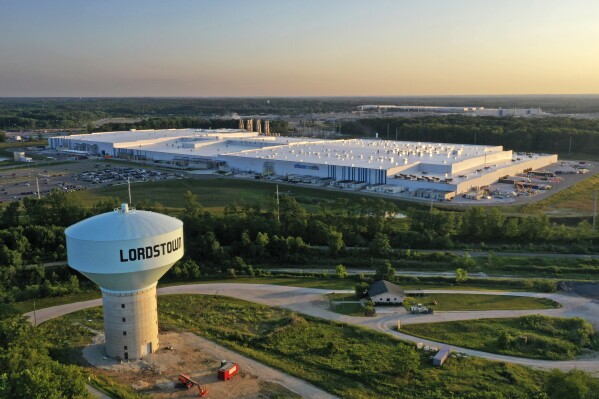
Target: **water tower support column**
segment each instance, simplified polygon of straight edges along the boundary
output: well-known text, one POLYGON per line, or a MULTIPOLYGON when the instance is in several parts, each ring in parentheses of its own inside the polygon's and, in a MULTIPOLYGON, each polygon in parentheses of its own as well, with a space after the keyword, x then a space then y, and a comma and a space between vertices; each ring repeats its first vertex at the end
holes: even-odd
POLYGON ((106 350, 107 356, 125 359, 138 359, 156 351, 159 345, 158 334, 156 283, 143 289, 134 291, 112 291, 102 288, 106 350))

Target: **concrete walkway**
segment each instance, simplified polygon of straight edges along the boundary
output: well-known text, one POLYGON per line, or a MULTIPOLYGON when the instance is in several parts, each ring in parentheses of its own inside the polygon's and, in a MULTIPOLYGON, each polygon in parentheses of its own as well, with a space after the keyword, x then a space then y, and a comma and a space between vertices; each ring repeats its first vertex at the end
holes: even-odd
MULTIPOLYGON (((285 308, 316 317, 362 326, 383 332, 406 341, 421 342, 433 346, 448 346, 442 343, 418 338, 392 330, 397 324, 398 319, 403 324, 410 324, 490 318, 508 318, 526 315, 539 314, 561 317, 581 317, 593 323, 595 327, 599 326, 599 301, 572 294, 550 294, 519 292, 483 291, 428 290, 418 292, 489 295, 508 295, 534 297, 551 299, 562 304, 562 308, 535 310, 436 312, 432 315, 413 315, 406 312, 387 315, 379 315, 372 318, 348 316, 332 312, 327 309, 329 303, 323 295, 336 291, 328 290, 259 284, 227 283, 217 283, 213 284, 196 284, 165 287, 158 290, 158 295, 181 294, 198 294, 227 296, 267 305, 285 308)), ((547 361, 492 354, 459 347, 452 347, 457 351, 470 355, 488 359, 542 368, 557 368, 563 370, 580 369, 594 373, 599 373, 599 357, 566 361, 547 361)), ((82 309, 101 305, 101 299, 76 303, 37 310, 38 323, 82 309)), ((27 316, 32 317, 31 311, 27 316)))

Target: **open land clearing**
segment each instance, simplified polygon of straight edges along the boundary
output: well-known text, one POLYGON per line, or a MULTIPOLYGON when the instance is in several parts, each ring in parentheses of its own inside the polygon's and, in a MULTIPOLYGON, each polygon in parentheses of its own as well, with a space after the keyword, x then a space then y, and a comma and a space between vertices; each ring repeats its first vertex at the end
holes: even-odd
MULTIPOLYGON (((258 204, 263 208, 268 206, 275 190, 273 181, 257 181, 253 179, 247 179, 224 177, 214 174, 192 174, 182 170, 165 169, 152 165, 125 162, 88 159, 90 160, 71 161, 67 164, 41 163, 37 166, 25 165, 17 170, 1 170, 0 174, 6 174, 18 184, 35 184, 35 176, 61 174, 62 180, 50 177, 48 188, 54 187, 58 184, 76 185, 87 190, 78 192, 77 196, 86 207, 92 207, 95 203, 108 197, 127 199, 126 185, 90 185, 73 179, 73 173, 98 170, 98 167, 126 167, 150 170, 159 170, 180 175, 181 179, 165 182, 136 182, 132 188, 134 200, 151 198, 155 204, 177 211, 183 208, 183 192, 190 191, 197 195, 202 203, 208 211, 218 214, 222 213, 225 205, 230 204, 233 197, 251 204, 258 204)), ((562 175, 563 181, 553 190, 544 191, 532 197, 517 197, 514 202, 488 201, 468 201, 462 204, 438 203, 437 206, 458 209, 463 206, 480 205, 497 206, 509 215, 526 215, 530 207, 543 209, 549 216, 580 217, 588 217, 592 212, 594 190, 599 186, 599 165, 592 163, 586 163, 593 166, 587 175, 562 175)), ((295 184, 277 181, 282 193, 293 197, 309 210, 318 210, 318 203, 333 201, 338 198, 355 199, 361 197, 379 198, 394 202, 400 210, 429 206, 430 200, 415 201, 390 195, 375 195, 361 191, 319 188, 309 184, 295 184)), ((33 192, 17 185, 4 200, 23 197, 22 192, 33 192)))
POLYGON ((592 329, 583 319, 574 319, 552 318, 536 315, 507 319, 492 319, 448 322, 442 323, 411 324, 402 327, 402 332, 425 338, 437 340, 449 344, 488 352, 539 359, 562 360, 572 359, 584 353, 598 355, 593 349, 597 350, 597 337, 592 335, 592 329))
MULTIPOLYGON (((437 312, 433 315, 389 314, 376 316, 371 318, 346 316, 327 310, 328 302, 323 295, 332 291, 316 289, 256 284, 215 283, 217 284, 206 284, 183 285, 159 288, 159 294, 197 294, 229 296, 271 306, 281 307, 312 316, 365 327, 375 330, 381 331, 407 341, 420 342, 440 347, 442 343, 418 338, 393 330, 397 325, 397 319, 401 320, 402 325, 411 324, 490 318, 509 318, 534 314, 562 317, 581 317, 593 324, 596 328, 599 324, 599 302, 573 294, 559 294, 487 292, 492 295, 515 295, 550 299, 562 304, 562 308, 554 309, 530 310, 437 312)), ((528 359, 494 354, 463 348, 455 348, 464 353, 489 359, 543 368, 558 368, 566 371, 577 368, 595 373, 599 372, 599 359, 562 361, 560 362, 528 359)), ((100 299, 37 310, 37 319, 39 323, 79 310, 102 305, 100 299)), ((479 294, 485 291, 462 291, 466 294, 479 294)), ((455 292, 450 290, 440 290, 435 292, 442 293, 455 292)), ((28 316, 33 316, 31 311, 28 316)))
POLYGON ((547 298, 541 298, 501 295, 462 294, 456 293, 452 294, 442 293, 438 293, 424 294, 424 296, 411 296, 418 293, 412 291, 408 303, 421 303, 427 306, 431 306, 434 311, 455 311, 478 310, 514 310, 537 309, 550 309, 560 307, 559 303, 547 298))
MULTIPOLYGON (((287 310, 211 295, 174 295, 160 298, 159 305, 162 329, 168 331, 189 331, 228 347, 239 353, 248 355, 262 363, 268 364, 320 387, 333 394, 343 397, 389 397, 402 398, 427 397, 438 391, 453 392, 458 396, 473 395, 481 389, 509 396, 529 396, 538 391, 542 382, 542 374, 536 370, 473 358, 454 358, 442 368, 431 367, 428 354, 415 351, 412 346, 384 336, 381 332, 298 314, 287 310), (501 384, 507 372, 511 377, 514 384, 501 384), (486 370, 481 377, 480 369, 486 370)), ((278 302, 296 298, 307 299, 314 291, 281 291, 277 289, 264 294, 278 302)), ((66 316, 72 321, 87 322, 101 322, 102 308, 93 308, 66 316)), ((146 380, 144 375, 137 375, 138 379, 146 380)), ((62 321, 58 318, 49 324, 62 321)), ((309 398, 315 395, 302 395, 309 398)))

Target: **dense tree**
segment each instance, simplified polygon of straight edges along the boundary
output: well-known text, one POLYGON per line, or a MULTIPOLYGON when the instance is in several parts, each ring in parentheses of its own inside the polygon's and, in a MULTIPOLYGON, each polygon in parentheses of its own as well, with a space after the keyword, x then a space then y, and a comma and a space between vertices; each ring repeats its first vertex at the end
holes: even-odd
POLYGON ((376 233, 370 244, 369 248, 371 253, 377 256, 385 256, 389 254, 391 250, 390 242, 388 236, 383 233, 376 233))
POLYGON ((369 288, 369 284, 365 282, 355 283, 355 295, 357 299, 362 299, 366 294, 369 288))
POLYGON ((334 256, 339 254, 343 250, 345 246, 343 239, 343 233, 333 230, 331 230, 328 235, 328 246, 330 254, 334 256))
POLYGON ((376 269, 375 276, 375 280, 381 280, 394 281, 395 279, 395 269, 394 269, 389 261, 385 261, 381 266, 376 269))
POLYGON ((502 145, 514 150, 524 152, 567 153, 571 151, 575 153, 594 154, 599 152, 599 120, 584 120, 564 117, 548 118, 474 117, 458 115, 436 115, 414 118, 379 118, 363 119, 344 122, 341 129, 348 134, 374 136, 376 132, 385 131, 388 125, 392 131, 397 131, 398 140, 494 145, 502 145))
POLYGON ((0 397, 30 399, 89 398, 90 396, 85 387, 85 380, 82 373, 77 367, 64 365, 52 360, 48 354, 48 345, 41 333, 13 310, 2 306, 0 310, 0 397))
POLYGON ((457 268, 455 271, 456 279, 456 283, 460 284, 466 282, 468 278, 468 275, 467 270, 466 270, 462 268, 457 268))
POLYGON ((19 225, 19 216, 20 202, 14 201, 7 205, 2 214, 0 226, 5 227, 14 227, 19 225))
POLYGON ((337 278, 342 279, 346 278, 348 275, 348 274, 344 265, 340 264, 338 265, 337 265, 335 269, 337 278))

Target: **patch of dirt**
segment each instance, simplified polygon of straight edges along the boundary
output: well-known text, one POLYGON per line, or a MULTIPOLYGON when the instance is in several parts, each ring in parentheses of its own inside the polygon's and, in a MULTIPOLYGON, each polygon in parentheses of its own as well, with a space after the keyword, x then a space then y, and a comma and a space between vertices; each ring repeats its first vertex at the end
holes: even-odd
POLYGON ((217 371, 222 360, 237 362, 234 358, 222 359, 214 355, 216 345, 199 337, 192 333, 170 333, 160 334, 160 347, 157 352, 137 361, 119 361, 106 357, 104 350, 104 334, 98 334, 91 345, 84 348, 83 357, 100 372, 109 376, 119 382, 154 398, 198 398, 198 390, 195 386, 189 389, 178 387, 177 380, 179 374, 186 374, 208 391, 206 398, 243 398, 252 399, 277 397, 298 397, 298 396, 279 385, 271 382, 262 381, 256 376, 249 373, 240 365, 240 372, 228 381, 222 381, 217 378, 217 371))

